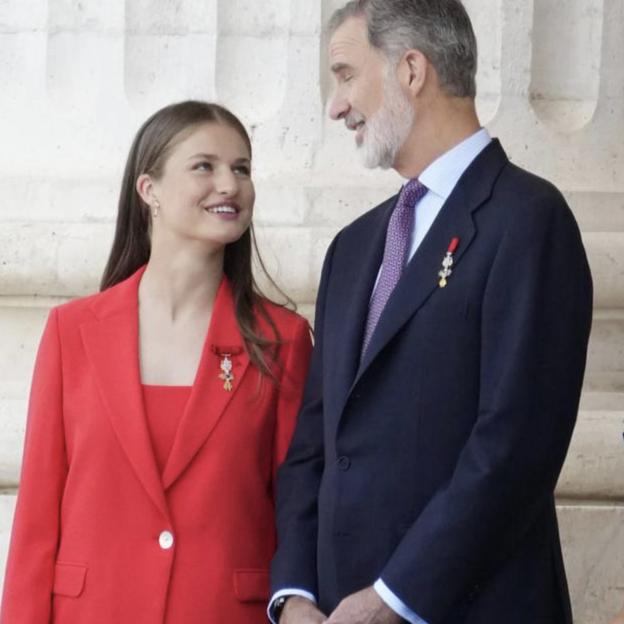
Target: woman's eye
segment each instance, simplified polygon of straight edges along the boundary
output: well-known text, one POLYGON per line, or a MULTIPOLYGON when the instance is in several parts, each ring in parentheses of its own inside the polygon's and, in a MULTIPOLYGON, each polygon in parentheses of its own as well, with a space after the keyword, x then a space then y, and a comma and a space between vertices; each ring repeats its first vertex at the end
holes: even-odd
POLYGON ((251 169, 249 166, 243 165, 238 165, 233 168, 234 172, 240 175, 246 176, 250 176, 251 174, 251 169))
POLYGON ((204 171, 211 171, 214 169, 213 168, 212 164, 206 161, 204 161, 195 165, 195 169, 197 170, 204 171))

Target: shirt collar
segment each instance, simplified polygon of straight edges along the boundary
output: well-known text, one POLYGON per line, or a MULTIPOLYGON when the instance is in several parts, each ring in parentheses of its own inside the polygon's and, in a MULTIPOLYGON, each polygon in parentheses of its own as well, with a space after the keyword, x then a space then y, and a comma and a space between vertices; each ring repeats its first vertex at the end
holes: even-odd
POLYGON ((450 195, 462 175, 472 162, 492 140, 486 128, 482 128, 440 156, 424 170, 418 178, 421 183, 430 191, 446 200, 450 195))

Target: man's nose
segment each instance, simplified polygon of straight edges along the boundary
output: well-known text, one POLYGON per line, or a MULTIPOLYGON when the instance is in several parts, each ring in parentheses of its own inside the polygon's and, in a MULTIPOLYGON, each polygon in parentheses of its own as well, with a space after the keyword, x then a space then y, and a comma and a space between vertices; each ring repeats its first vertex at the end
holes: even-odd
POLYGON ((332 98, 329 108, 329 115, 331 119, 335 120, 339 120, 345 117, 348 113, 350 109, 350 106, 347 99, 343 96, 336 92, 332 98))

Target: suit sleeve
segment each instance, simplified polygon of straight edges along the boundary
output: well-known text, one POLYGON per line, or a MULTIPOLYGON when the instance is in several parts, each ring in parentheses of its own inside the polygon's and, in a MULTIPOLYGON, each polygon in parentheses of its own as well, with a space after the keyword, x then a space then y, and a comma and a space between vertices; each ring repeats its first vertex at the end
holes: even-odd
POLYGON ((35 365, 30 397, 21 475, 7 565, 2 610, 0 617, 1 624, 44 624, 51 621, 51 604, 55 562, 58 544, 60 504, 67 471, 63 424, 62 369, 57 310, 52 310, 42 337, 35 365))
POLYGON ((547 196, 530 201, 510 219, 491 268, 482 303, 480 397, 478 416, 449 482, 433 498, 404 537, 382 573, 382 580, 414 611, 430 623, 441 622, 455 604, 474 591, 514 552, 538 515, 548 508, 568 447, 577 414, 591 320, 592 296, 591 276, 577 226, 562 197, 554 191, 547 196))
POLYGON ((275 483, 279 466, 283 463, 291 441, 300 407, 312 349, 312 344, 309 325, 305 319, 298 319, 293 336, 288 342, 283 368, 277 406, 277 418, 274 444, 273 467, 273 477, 275 483))
POLYGON ((323 353, 323 324, 325 304, 325 296, 336 239, 335 238, 325 258, 317 299, 315 317, 315 341, 302 404, 291 446, 278 474, 276 515, 277 519, 278 547, 271 566, 271 595, 286 588, 298 588, 318 598, 316 557, 317 543, 317 498, 324 466, 323 443, 323 390, 322 375, 323 353))

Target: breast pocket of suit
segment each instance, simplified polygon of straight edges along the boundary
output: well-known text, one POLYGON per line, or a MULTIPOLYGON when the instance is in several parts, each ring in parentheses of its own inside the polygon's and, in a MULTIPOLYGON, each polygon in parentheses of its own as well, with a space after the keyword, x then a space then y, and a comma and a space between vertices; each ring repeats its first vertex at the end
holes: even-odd
POLYGON ((83 593, 85 586, 88 568, 85 564, 58 561, 55 566, 53 589, 53 594, 57 596, 63 596, 71 598, 77 598, 83 593))

